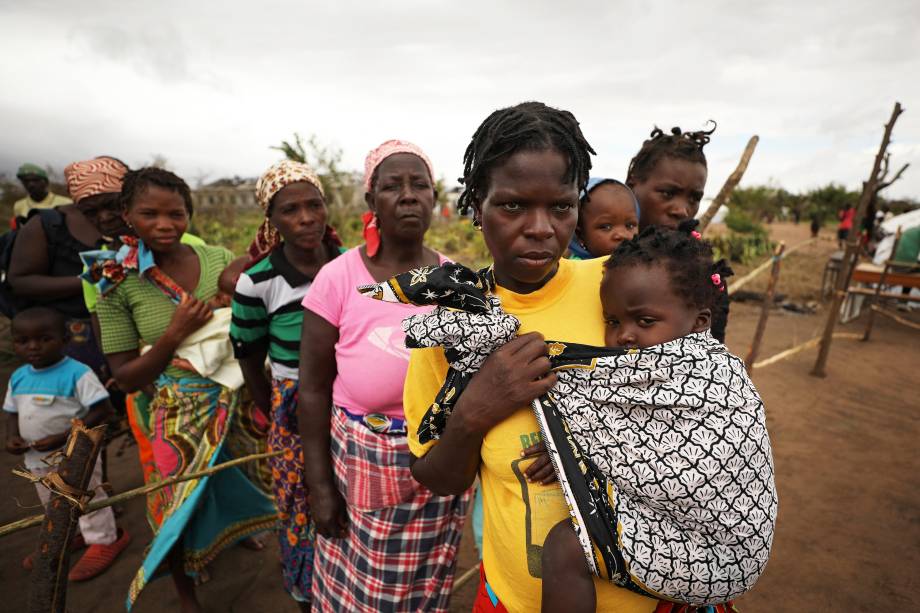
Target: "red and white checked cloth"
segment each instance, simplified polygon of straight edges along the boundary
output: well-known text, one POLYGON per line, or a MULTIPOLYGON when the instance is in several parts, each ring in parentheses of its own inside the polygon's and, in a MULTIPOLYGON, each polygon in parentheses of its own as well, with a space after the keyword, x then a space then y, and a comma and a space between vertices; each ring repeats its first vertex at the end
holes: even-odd
POLYGON ((414 480, 409 469, 410 452, 404 435, 374 433, 360 423, 347 418, 341 410, 333 409, 330 444, 336 485, 347 502, 349 525, 347 537, 330 539, 317 535, 313 585, 313 610, 334 613, 346 611, 358 613, 399 612, 447 612, 453 583, 457 551, 471 493, 460 496, 437 496, 414 480))

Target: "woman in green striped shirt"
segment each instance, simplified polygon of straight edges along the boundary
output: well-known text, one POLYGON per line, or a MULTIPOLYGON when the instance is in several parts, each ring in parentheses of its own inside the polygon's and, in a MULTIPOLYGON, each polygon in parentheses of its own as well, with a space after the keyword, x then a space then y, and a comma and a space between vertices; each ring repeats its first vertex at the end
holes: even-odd
POLYGON ((269 459, 281 526, 279 533, 284 587, 304 610, 310 610, 313 560, 313 526, 303 485, 303 453, 296 416, 299 352, 303 315, 301 303, 319 269, 340 253, 341 244, 332 228, 326 225, 327 214, 322 185, 313 170, 306 164, 285 160, 269 168, 257 182, 257 198, 267 215, 250 249, 251 266, 239 276, 233 298, 230 336, 248 388, 257 405, 271 415, 269 451, 284 450, 284 455, 269 459), (265 370, 266 356, 270 364, 271 382, 265 370))

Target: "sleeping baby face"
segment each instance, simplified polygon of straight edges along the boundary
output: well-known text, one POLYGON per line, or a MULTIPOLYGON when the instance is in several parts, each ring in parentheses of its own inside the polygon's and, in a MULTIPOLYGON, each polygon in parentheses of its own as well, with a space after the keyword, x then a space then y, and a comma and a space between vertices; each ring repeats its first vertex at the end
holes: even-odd
POLYGON ((709 328, 711 314, 709 309, 700 309, 691 305, 674 291, 670 272, 662 264, 650 263, 606 269, 601 286, 601 294, 605 323, 605 345, 609 347, 643 348, 667 342, 694 332, 699 332, 709 328))

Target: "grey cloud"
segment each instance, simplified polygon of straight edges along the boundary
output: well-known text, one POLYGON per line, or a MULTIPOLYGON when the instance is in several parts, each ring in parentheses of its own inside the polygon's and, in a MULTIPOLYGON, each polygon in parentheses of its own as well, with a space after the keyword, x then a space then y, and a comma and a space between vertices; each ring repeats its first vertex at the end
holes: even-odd
POLYGON ((758 133, 763 138, 745 182, 773 178, 792 189, 836 180, 854 186, 864 177, 892 102, 898 98, 909 108, 897 127, 898 156, 915 163, 896 193, 920 194, 920 83, 911 75, 920 74, 920 6, 913 0, 802 3, 798 0, 754 3, 720 0, 694 2, 578 2, 564 8, 552 0, 503 2, 414 0, 378 5, 346 0, 331 3, 162 1, 142 4, 88 0, 79 4, 39 2, 0 5, 0 52, 11 58, 24 40, 20 32, 43 31, 43 44, 34 46, 34 57, 52 66, 54 88, 12 65, 0 66, 0 82, 17 82, 17 89, 0 88, 0 128, 8 145, 0 156, 0 168, 10 168, 7 158, 68 161, 98 147, 135 161, 162 152, 179 172, 254 175, 274 157, 267 147, 297 130, 343 147, 348 165, 360 167, 363 154, 378 141, 396 136, 417 140, 429 150, 439 172, 453 180, 470 134, 491 109, 527 99, 541 99, 574 111, 600 153, 596 166, 619 175, 653 124, 695 127, 712 117, 720 124, 709 150, 713 188, 729 173, 749 134, 758 133), (43 126, 39 136, 22 126, 32 122, 43 126), (66 91, 66 102, 52 103, 58 91, 66 91))
POLYGON ((95 24, 74 29, 72 35, 79 41, 87 46, 90 51, 107 60, 118 63, 126 63, 136 70, 149 73, 166 82, 186 80, 189 76, 189 69, 185 45, 179 32, 167 24, 152 24, 146 28, 129 30, 115 25, 95 24))

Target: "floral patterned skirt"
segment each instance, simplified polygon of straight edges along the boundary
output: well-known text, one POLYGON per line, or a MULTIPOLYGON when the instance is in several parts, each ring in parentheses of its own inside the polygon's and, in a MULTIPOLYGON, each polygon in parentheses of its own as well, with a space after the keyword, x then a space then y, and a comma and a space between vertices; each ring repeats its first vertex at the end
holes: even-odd
POLYGON ((276 504, 279 514, 279 537, 284 587, 296 601, 311 602, 315 531, 307 501, 307 494, 304 484, 304 465, 303 452, 297 419, 297 401, 298 381, 284 378, 274 378, 272 386, 272 421, 268 439, 268 451, 284 450, 284 455, 269 458, 276 504))
MULTIPOLYGON (((126 605, 129 610, 143 589, 154 576, 172 548, 181 541, 186 573, 193 575, 201 571, 222 550, 241 539, 273 527, 278 514, 267 490, 267 468, 263 472, 259 467, 260 462, 251 462, 193 480, 179 482, 148 495, 148 515, 155 533, 142 565, 131 584, 126 605)), ((149 482, 157 482, 171 477, 194 472, 237 458, 261 452, 265 444, 265 422, 254 410, 252 402, 244 402, 241 390, 231 390, 207 379, 196 377, 177 379, 162 375, 156 384, 157 393, 148 407, 146 430, 152 454, 153 469, 148 476, 149 482)))

